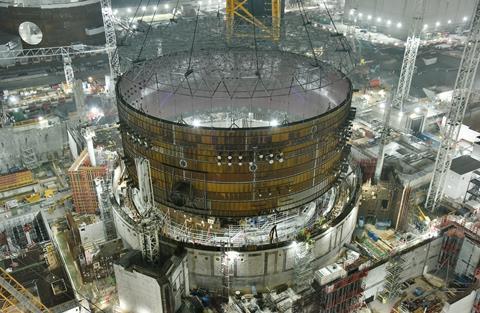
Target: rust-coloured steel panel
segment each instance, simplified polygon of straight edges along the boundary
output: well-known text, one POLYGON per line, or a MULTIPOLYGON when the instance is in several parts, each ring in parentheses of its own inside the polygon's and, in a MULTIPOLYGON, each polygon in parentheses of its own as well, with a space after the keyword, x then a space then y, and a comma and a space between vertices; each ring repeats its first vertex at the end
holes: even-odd
MULTIPOLYGON (((171 207, 191 213, 223 217, 255 216, 299 208, 317 198, 332 187, 341 171, 341 166, 348 152, 347 141, 351 117, 351 85, 348 79, 340 75, 339 81, 325 87, 325 92, 336 92, 342 95, 332 108, 318 95, 318 103, 309 103, 312 107, 329 106, 323 113, 311 116, 276 126, 226 128, 188 125, 160 115, 147 114, 144 107, 137 105, 143 100, 138 97, 132 105, 131 90, 133 86, 145 91, 145 86, 133 85, 130 79, 121 78, 117 86, 117 97, 122 137, 129 175, 136 181, 136 175, 134 158, 141 156, 150 160, 155 201, 171 207), (340 91, 334 88, 346 89, 340 91)), ((310 98, 314 100, 319 91, 309 91, 310 98)), ((171 97, 180 100, 180 96, 172 93, 171 97)), ((224 99, 238 104, 240 100, 224 99)), ((193 103, 201 100, 191 96, 193 103)), ((272 98, 273 104, 278 98, 272 98)), ((187 117, 189 112, 183 112, 187 117)))

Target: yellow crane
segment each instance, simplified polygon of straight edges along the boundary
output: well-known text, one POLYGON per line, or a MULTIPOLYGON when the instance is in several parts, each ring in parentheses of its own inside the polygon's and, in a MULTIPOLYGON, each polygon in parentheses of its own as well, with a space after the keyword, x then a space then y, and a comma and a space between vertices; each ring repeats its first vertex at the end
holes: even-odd
POLYGON ((19 312, 22 313, 49 313, 51 312, 38 298, 34 296, 17 281, 6 271, 2 268, 0 268, 0 312, 9 313, 19 312))
MULTIPOLYGON (((252 12, 248 9, 249 0, 226 0, 226 21, 228 38, 231 38, 235 36, 245 36, 245 34, 241 34, 235 29, 235 19, 238 18, 246 22, 251 24, 259 29, 258 38, 268 38, 274 41, 278 41, 280 38, 281 12, 281 0, 271 0, 271 26, 263 22, 252 12)), ((250 34, 246 36, 252 36, 250 34)))

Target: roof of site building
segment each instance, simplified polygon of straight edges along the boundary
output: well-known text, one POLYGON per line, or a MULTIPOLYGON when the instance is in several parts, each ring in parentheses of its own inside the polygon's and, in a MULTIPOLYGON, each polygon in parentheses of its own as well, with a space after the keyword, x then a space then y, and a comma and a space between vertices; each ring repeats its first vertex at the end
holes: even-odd
POLYGON ((464 155, 456 158, 452 160, 451 167, 450 169, 454 172, 460 175, 464 175, 464 174, 472 172, 480 168, 480 161, 476 159, 475 159, 468 155, 464 155))
POLYGON ((144 260, 141 252, 136 250, 131 250, 120 257, 120 258, 116 263, 121 266, 126 270, 133 272, 134 271, 138 272, 156 279, 160 283, 165 283, 167 280, 166 275, 172 265, 178 264, 181 259, 177 255, 173 254, 169 255, 161 255, 156 264, 152 264, 144 260))

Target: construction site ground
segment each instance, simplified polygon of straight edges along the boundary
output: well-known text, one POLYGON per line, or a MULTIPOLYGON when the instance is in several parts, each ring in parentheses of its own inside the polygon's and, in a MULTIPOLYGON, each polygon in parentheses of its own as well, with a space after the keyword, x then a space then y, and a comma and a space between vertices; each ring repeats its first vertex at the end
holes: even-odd
POLYGON ((77 299, 85 299, 83 298, 91 299, 91 301, 97 309, 107 309, 112 303, 116 303, 112 299, 115 290, 114 279, 110 278, 99 279, 94 281, 93 283, 85 283, 83 282, 80 270, 77 264, 74 260, 68 246, 66 235, 66 226, 61 225, 59 222, 51 226, 55 242, 56 242, 63 262, 75 290, 77 299))
POLYGON ((368 305, 373 313, 390 312, 441 312, 444 303, 447 299, 445 292, 433 286, 423 279, 423 277, 419 277, 408 280, 402 284, 401 295, 385 303, 375 300, 368 305), (399 308, 402 302, 405 311, 401 311, 399 308), (415 294, 417 290, 419 293, 415 294))

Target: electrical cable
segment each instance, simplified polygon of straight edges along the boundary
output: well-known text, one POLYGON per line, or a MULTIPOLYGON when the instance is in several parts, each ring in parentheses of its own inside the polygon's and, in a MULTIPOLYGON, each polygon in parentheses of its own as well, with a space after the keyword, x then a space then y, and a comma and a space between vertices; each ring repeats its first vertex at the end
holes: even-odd
MULTIPOLYGON (((256 33, 256 27, 255 22, 254 20, 252 21, 253 29, 253 36, 255 53, 256 69, 255 75, 258 77, 260 77, 259 64, 258 55, 258 51, 256 33)), ((255 6, 256 5, 252 4, 252 15, 253 15, 252 19, 254 19, 255 19, 255 6)))
POLYGON ((187 72, 185 74, 185 78, 193 72, 193 69, 191 69, 191 64, 194 46, 197 31, 200 8, 199 6, 197 10, 197 11, 195 24, 193 36, 191 45, 189 53, 189 57, 188 64, 187 72))
MULTIPOLYGON (((330 12, 325 2, 325 1, 322 0, 323 3, 326 11, 329 17, 329 18, 337 36, 341 36, 340 35, 343 37, 343 35, 339 33, 339 32, 334 21, 330 12)), ((351 53, 352 49, 352 48, 348 42, 349 41, 340 40, 340 42, 344 51, 346 51, 351 59, 352 59, 351 53)))
POLYGON ((144 0, 140 0, 134 13, 134 14, 130 20, 127 25, 127 33, 124 37, 120 39, 120 43, 116 46, 113 52, 113 55, 118 54, 118 56, 120 56, 118 53, 118 47, 124 45, 126 41, 129 37, 129 35, 133 33, 131 30, 133 22, 135 19, 139 9, 143 1, 144 0))
POLYGON ((157 0, 157 4, 156 4, 154 12, 151 19, 147 30, 144 37, 140 50, 138 54, 137 59, 138 61, 140 58, 142 53, 145 46, 146 41, 151 30, 154 19, 155 19, 158 8, 160 1, 161 0, 157 0))
MULTIPOLYGON (((130 30, 134 21, 136 17, 140 7, 143 2, 143 0, 140 0, 134 13, 134 14, 130 20, 128 24, 128 31, 130 34, 130 30)), ((127 34, 128 36, 128 33, 127 34)))
POLYGON ((300 14, 302 18, 303 24, 305 30, 312 54, 315 61, 315 66, 319 66, 319 62, 313 46, 313 43, 311 39, 310 33, 309 33, 307 25, 311 24, 306 15, 304 7, 303 2, 302 0, 297 0, 297 4, 299 8, 300 14))
POLYGON ((176 23, 176 22, 175 18, 178 10, 179 1, 181 0, 177 0, 176 5, 174 9, 172 18, 170 19, 170 23, 168 24, 169 26, 172 22, 176 23))
POLYGON ((148 0, 148 1, 145 7, 145 9, 144 11, 142 7, 142 13, 143 11, 142 15, 139 20, 143 22, 143 18, 145 17, 146 11, 147 10, 149 5, 150 5, 151 0, 148 0))

